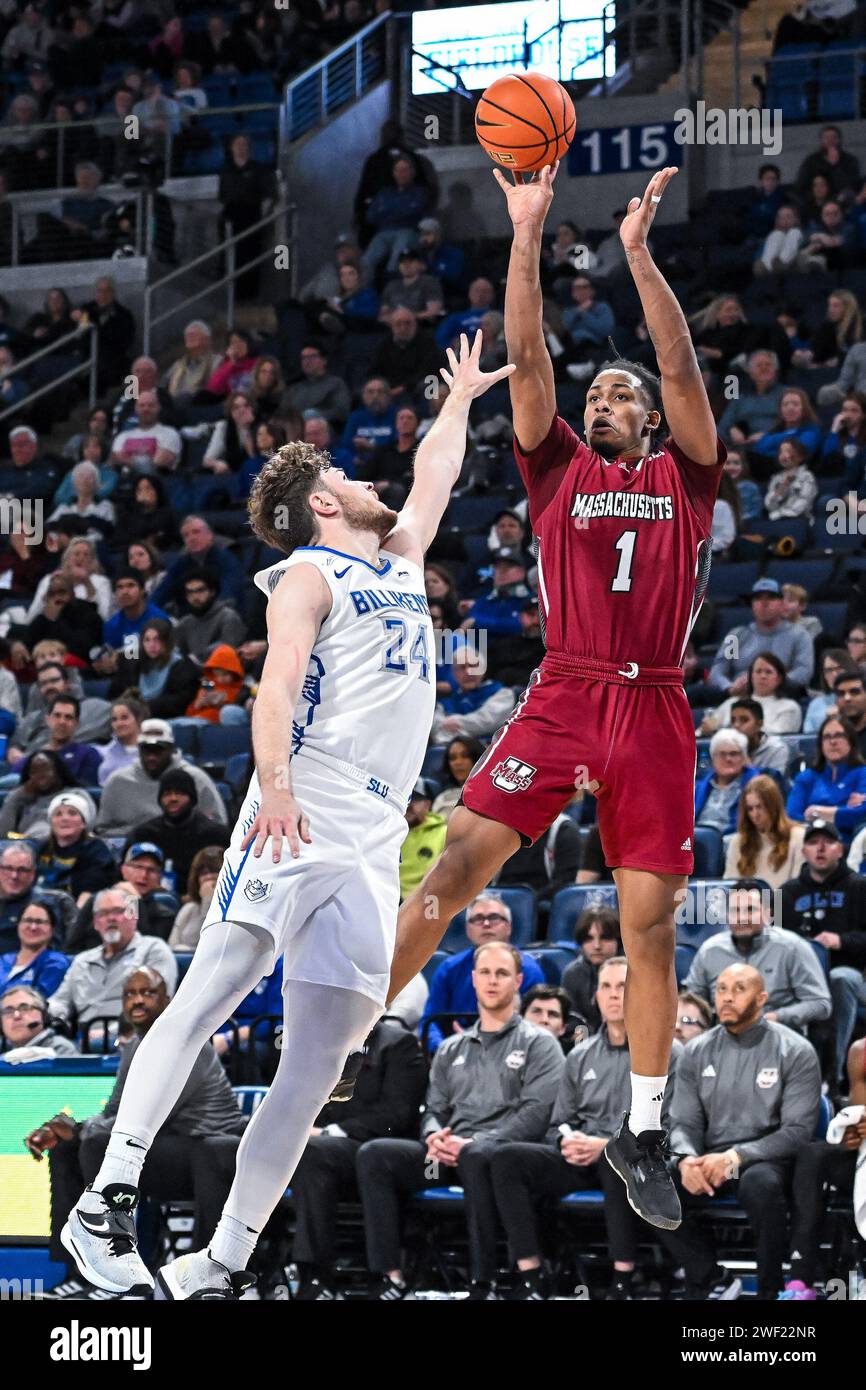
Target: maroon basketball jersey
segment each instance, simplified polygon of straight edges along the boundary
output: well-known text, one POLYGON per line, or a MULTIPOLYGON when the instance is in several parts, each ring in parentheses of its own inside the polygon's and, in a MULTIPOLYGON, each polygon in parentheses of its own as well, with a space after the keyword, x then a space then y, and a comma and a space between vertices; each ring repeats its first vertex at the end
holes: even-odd
POLYGON ((548 650, 605 661, 651 667, 675 667, 682 664, 686 643, 705 594, 710 565, 712 517, 726 451, 719 440, 717 465, 705 467, 688 458, 671 439, 640 460, 608 461, 585 445, 558 414, 544 442, 526 454, 515 440, 515 457, 527 490, 530 520, 539 543, 538 586, 548 650))

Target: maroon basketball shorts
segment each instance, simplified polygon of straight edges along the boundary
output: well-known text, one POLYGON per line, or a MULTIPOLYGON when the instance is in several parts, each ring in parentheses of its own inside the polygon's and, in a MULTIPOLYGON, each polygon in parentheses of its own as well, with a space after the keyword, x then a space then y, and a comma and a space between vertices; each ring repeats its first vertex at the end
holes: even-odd
POLYGON ((689 875, 693 870, 695 733, 680 668, 640 668, 631 661, 623 667, 549 652, 532 676, 507 723, 499 731, 464 785, 462 800, 468 809, 513 828, 530 844, 540 837, 580 789, 595 782, 599 830, 607 866, 689 875))

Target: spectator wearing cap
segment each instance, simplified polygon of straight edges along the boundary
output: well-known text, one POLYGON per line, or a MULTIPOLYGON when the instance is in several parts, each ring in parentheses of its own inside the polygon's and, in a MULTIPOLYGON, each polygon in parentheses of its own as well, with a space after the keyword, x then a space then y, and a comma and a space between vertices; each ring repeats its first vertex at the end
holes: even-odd
POLYGON ((834 702, 838 712, 846 718, 856 735, 856 745, 862 757, 866 758, 866 677, 861 673, 844 671, 836 677, 833 686, 834 702))
POLYGON ((538 598, 529 596, 521 605, 518 612, 519 632, 515 635, 492 635, 488 642, 488 661, 491 678, 507 686, 525 687, 534 669, 540 664, 546 650, 542 634, 538 598))
POLYGON ((198 790, 192 776, 182 768, 171 768, 162 775, 159 784, 159 798, 160 814, 136 825, 129 838, 133 842, 151 842, 161 850, 166 862, 170 860, 179 890, 185 892, 193 859, 198 851, 210 846, 226 848, 231 840, 228 825, 217 825, 198 809, 198 790))
MULTIPOLYGON (((465 930, 469 948, 445 959, 436 970, 430 983, 430 990, 421 1023, 422 1032, 428 1021, 439 1015, 451 1013, 473 1015, 478 1009, 473 977, 475 951, 481 946, 493 942, 510 943, 512 932, 512 916, 510 907, 493 889, 478 895, 466 909, 465 930)), ((543 973, 537 962, 525 952, 519 951, 522 973, 520 991, 525 992, 535 985, 544 983, 543 973)), ((431 1052, 438 1048, 449 1025, 432 1023, 428 1032, 428 1045, 431 1052)), ((453 1032, 460 1032, 461 1028, 454 1025, 453 1032)))
POLYGON ((50 834, 39 850, 37 865, 37 886, 41 889, 61 890, 73 897, 78 909, 97 891, 110 885, 116 879, 116 864, 108 846, 92 833, 96 810, 93 800, 84 790, 69 789, 54 796, 48 811, 50 834))
POLYGON ((531 560, 518 546, 504 546, 492 553, 493 587, 487 595, 476 600, 465 600, 461 606, 467 614, 466 625, 485 631, 492 636, 517 636, 521 633, 520 612, 524 603, 531 595, 526 579, 531 560))
POLYGON ((497 681, 486 678, 486 662, 481 654, 468 647, 462 647, 454 650, 452 670, 457 687, 456 691, 437 702, 430 740, 435 744, 447 743, 456 735, 466 735, 482 738, 495 732, 511 712, 515 702, 514 692, 497 681))
POLYGON ((234 649, 240 646, 246 634, 246 626, 233 606, 218 598, 219 582, 215 574, 206 568, 189 573, 184 584, 184 594, 187 612, 175 627, 174 632, 177 651, 201 664, 205 663, 212 652, 223 643, 234 649))
POLYGON ((761 653, 770 652, 780 660, 792 686, 807 687, 814 671, 814 648, 808 633, 800 626, 786 621, 783 616, 783 596, 780 584, 772 578, 761 578, 753 585, 751 593, 752 622, 734 628, 722 639, 710 671, 709 683, 729 695, 738 695, 745 692, 748 684, 748 673, 754 659, 761 653))
POLYGON ((0 995, 15 985, 27 985, 39 990, 47 999, 59 987, 70 963, 70 956, 52 948, 54 940, 62 939, 63 926, 57 903, 49 898, 34 897, 19 918, 17 930, 18 948, 0 956, 0 995))
POLYGON ((18 1064, 33 1060, 49 1060, 53 1057, 77 1057, 79 1053, 76 1044, 56 1031, 50 1022, 48 1003, 41 991, 29 985, 13 984, 0 997, 0 1051, 6 1064, 18 1064), (31 1047, 45 1050, 33 1056, 27 1052, 31 1047))
POLYGON ((383 377, 374 375, 365 382, 361 392, 362 406, 352 411, 348 418, 341 440, 342 447, 351 453, 352 458, 359 462, 368 459, 375 449, 393 446, 396 440, 396 410, 393 402, 390 382, 383 377))
POLYGON ((429 377, 437 377, 441 359, 441 354, 431 334, 419 325, 419 319, 413 311, 403 306, 398 306, 391 311, 389 322, 389 337, 382 342, 373 358, 373 370, 389 381, 392 398, 400 397, 404 391, 412 393, 429 377))
POLYGON ((8 438, 10 463, 0 465, 0 494, 7 493, 17 497, 25 497, 42 501, 47 508, 60 481, 60 468, 49 459, 39 457, 39 443, 37 433, 27 425, 19 425, 10 431, 8 438))
POLYGON ((198 789, 198 805, 205 815, 221 826, 227 823, 226 809, 213 781, 203 770, 186 762, 176 747, 173 730, 168 722, 160 719, 147 719, 142 724, 139 739, 139 756, 137 762, 113 774, 107 781, 103 790, 96 827, 98 833, 106 837, 128 837, 133 827, 143 819, 159 816, 159 780, 169 767, 186 769, 192 777, 198 789))
POLYGON ((104 644, 114 651, 122 650, 130 659, 137 660, 139 655, 139 637, 145 624, 151 619, 158 618, 168 621, 168 615, 147 597, 144 577, 141 571, 131 568, 124 568, 113 580, 113 593, 117 611, 104 623, 103 636, 104 644))
POLYGON ((345 423, 351 409, 351 395, 347 384, 339 377, 328 371, 328 357, 321 347, 312 343, 306 343, 301 349, 299 356, 301 378, 287 387, 283 399, 283 407, 302 413, 307 410, 314 410, 335 426, 345 423))
POLYGON ((526 550, 527 530, 526 523, 517 510, 510 508, 503 508, 495 516, 488 537, 488 547, 492 554, 504 548, 516 548, 522 551, 526 550))
POLYGON ((838 830, 832 822, 815 819, 806 831, 803 848, 803 864, 798 875, 788 880, 781 888, 782 919, 789 930, 818 944, 828 951, 837 1067, 841 1072, 857 1019, 858 1009, 866 1003, 866 878, 854 872, 844 858, 844 846, 838 830))
POLYGON ((722 836, 735 831, 740 797, 747 784, 758 774, 758 769, 748 765, 748 743, 745 735, 734 729, 720 729, 711 738, 709 747, 712 769, 695 782, 695 825, 717 830, 722 836))
POLYGON ((100 891, 93 900, 93 923, 101 944, 76 956, 51 1001, 51 1015, 76 1026, 99 1017, 119 1018, 121 1014, 124 982, 130 971, 149 965, 163 977, 169 993, 173 993, 177 980, 177 964, 173 953, 164 941, 152 936, 143 936, 138 930, 138 898, 121 887, 114 886, 100 891))
POLYGON ((125 852, 120 872, 122 882, 139 900, 139 921, 146 920, 149 934, 167 940, 170 935, 180 907, 180 894, 175 894, 171 885, 174 879, 173 861, 166 857, 159 845, 149 841, 133 842, 125 852))
POLYGON ((844 842, 848 843, 866 817, 866 765, 858 747, 856 731, 844 716, 830 714, 823 722, 819 731, 816 756, 813 766, 800 772, 795 779, 787 800, 787 813, 793 819, 809 823, 817 819, 834 823, 844 842))
POLYGON ((405 815, 409 829, 401 850, 400 867, 400 897, 403 901, 417 885, 439 857, 444 849, 447 826, 446 817, 431 811, 436 789, 427 778, 419 778, 413 788, 405 815))
POLYGON ((707 938, 697 951, 684 986, 709 1002, 713 1000, 717 981, 723 970, 733 962, 745 961, 762 973, 768 994, 765 1018, 800 1030, 831 1017, 831 1000, 827 980, 815 953, 799 934, 771 923, 770 905, 771 895, 757 879, 742 879, 729 892, 727 902, 727 929, 707 938))
POLYGON ((420 323, 431 323, 439 319, 443 312, 443 292, 441 284, 435 276, 426 272, 423 251, 411 245, 402 251, 398 259, 398 277, 388 281, 381 296, 379 316, 382 322, 389 323, 396 308, 407 308, 414 313, 420 323))
POLYGON ((203 517, 193 514, 185 517, 180 527, 183 550, 167 571, 165 577, 152 594, 152 601, 165 609, 172 603, 180 605, 184 597, 184 585, 187 575, 204 567, 212 568, 218 575, 220 584, 219 598, 239 605, 242 599, 245 576, 239 562, 229 551, 218 543, 215 532, 203 517))
POLYGON ((489 310, 494 307, 496 296, 495 287, 490 279, 480 275, 470 282, 467 294, 468 303, 466 307, 449 314, 438 327, 435 334, 436 343, 440 349, 445 349, 453 343, 461 333, 466 333, 471 341, 475 333, 481 326, 482 320, 489 310))
POLYGON ((441 223, 435 217, 422 218, 417 227, 417 247, 422 257, 427 272, 436 278, 449 294, 455 294, 464 288, 465 254, 460 246, 443 242, 441 223))

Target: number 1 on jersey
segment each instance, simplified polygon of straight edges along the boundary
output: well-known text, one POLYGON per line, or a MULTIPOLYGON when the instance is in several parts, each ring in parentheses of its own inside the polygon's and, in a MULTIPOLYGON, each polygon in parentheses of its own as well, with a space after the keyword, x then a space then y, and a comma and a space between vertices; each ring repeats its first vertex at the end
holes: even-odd
POLYGON ((611 592, 629 592, 632 584, 631 570, 637 533, 636 529, 623 532, 616 542, 614 548, 620 552, 620 559, 618 568, 611 585, 611 592))

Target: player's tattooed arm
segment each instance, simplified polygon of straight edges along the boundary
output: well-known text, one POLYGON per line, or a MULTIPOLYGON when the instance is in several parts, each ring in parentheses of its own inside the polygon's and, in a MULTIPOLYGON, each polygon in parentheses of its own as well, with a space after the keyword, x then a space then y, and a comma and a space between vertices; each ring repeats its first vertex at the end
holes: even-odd
POLYGON ((632 198, 620 227, 620 236, 630 270, 640 297, 650 340, 655 348, 661 380, 664 411, 673 439, 690 458, 702 465, 714 465, 717 457, 716 426, 686 320, 678 301, 653 260, 647 244, 648 232, 667 185, 677 172, 676 168, 664 168, 652 176, 642 198, 632 198))
POLYGON ((252 715, 253 746, 261 793, 260 808, 242 843, 243 850, 254 843, 253 855, 260 858, 270 838, 273 863, 280 861, 284 839, 294 858, 300 853, 300 841, 310 842, 308 818, 293 796, 290 769, 291 735, 293 717, 318 632, 331 607, 331 592, 320 571, 312 564, 302 564, 286 570, 268 605, 268 649, 252 715))
POLYGON ((440 370, 448 391, 442 409, 416 452, 413 471, 414 481, 396 526, 385 542, 386 548, 420 564, 427 549, 434 539, 460 473, 466 450, 469 411, 472 401, 515 370, 510 363, 492 372, 481 371, 480 363, 483 336, 479 329, 471 347, 465 334, 460 335, 459 353, 447 349, 448 367, 440 370))

